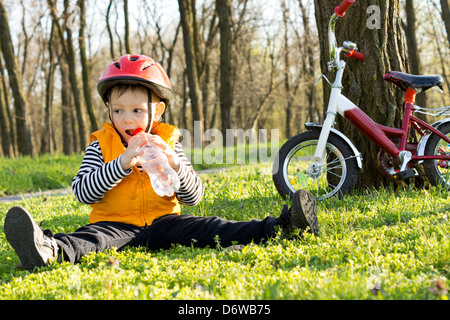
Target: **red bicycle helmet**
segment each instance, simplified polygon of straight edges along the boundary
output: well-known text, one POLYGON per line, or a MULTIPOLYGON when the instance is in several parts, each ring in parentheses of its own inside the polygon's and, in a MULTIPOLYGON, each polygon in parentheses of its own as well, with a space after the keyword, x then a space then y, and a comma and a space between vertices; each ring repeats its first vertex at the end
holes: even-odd
POLYGON ((117 84, 140 84, 150 89, 158 95, 161 99, 166 100, 166 106, 172 95, 172 88, 170 80, 167 74, 160 64, 156 62, 150 57, 143 55, 124 55, 115 62, 112 62, 105 70, 98 80, 97 87, 98 92, 105 103, 107 102, 107 95, 110 88, 117 84))

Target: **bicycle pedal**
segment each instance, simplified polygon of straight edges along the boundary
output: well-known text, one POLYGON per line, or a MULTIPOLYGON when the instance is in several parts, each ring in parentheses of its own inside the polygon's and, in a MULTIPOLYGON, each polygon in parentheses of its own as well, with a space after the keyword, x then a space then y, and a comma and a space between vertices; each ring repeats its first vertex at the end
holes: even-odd
POLYGON ((413 177, 417 174, 416 173, 414 169, 410 169, 403 171, 399 172, 393 176, 395 177, 393 178, 400 179, 405 179, 413 177))

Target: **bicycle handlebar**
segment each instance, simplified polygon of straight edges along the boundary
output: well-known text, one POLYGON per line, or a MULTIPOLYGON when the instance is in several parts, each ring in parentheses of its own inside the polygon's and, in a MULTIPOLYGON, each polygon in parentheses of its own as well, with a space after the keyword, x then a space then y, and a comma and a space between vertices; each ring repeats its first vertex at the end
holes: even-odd
POLYGON ((339 6, 335 8, 335 12, 337 16, 342 17, 345 15, 345 11, 357 0, 344 0, 339 6))
MULTIPOLYGON (((342 48, 338 48, 335 35, 335 25, 337 20, 345 15, 345 13, 357 0, 344 0, 339 6, 335 7, 334 13, 330 19, 328 29, 328 38, 329 46, 330 60, 328 64, 330 70, 338 66, 339 60, 339 55, 343 50, 346 56, 362 61, 365 59, 365 55, 362 53, 348 47, 342 48)), ((355 47, 356 50, 356 44, 355 47)))

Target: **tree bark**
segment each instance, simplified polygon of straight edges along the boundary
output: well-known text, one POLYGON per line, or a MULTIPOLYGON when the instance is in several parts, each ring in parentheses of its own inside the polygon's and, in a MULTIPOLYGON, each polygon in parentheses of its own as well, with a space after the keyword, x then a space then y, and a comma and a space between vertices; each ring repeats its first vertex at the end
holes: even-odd
POLYGON ((231 79, 232 66, 231 65, 232 50, 231 45, 231 0, 216 0, 216 8, 219 20, 220 40, 220 92, 219 97, 221 114, 222 132, 225 133, 227 128, 228 129, 232 128, 231 112, 233 104, 233 91, 231 79))
POLYGON ((60 69, 61 83, 61 121, 63 129, 62 131, 63 153, 67 155, 77 151, 76 148, 78 141, 76 132, 75 127, 75 119, 74 119, 71 101, 70 86, 70 82, 68 78, 68 68, 64 59, 62 59, 59 65, 60 69))
MULTIPOLYGON (((7 110, 8 106, 5 102, 3 98, 4 96, 3 91, 3 87, 0 82, 0 127, 1 141, 1 145, 2 151, 4 156, 14 158, 13 148, 13 144, 11 142, 10 127, 7 114, 7 110)), ((0 58, 1 60, 1 55, 0 58)))
POLYGON ((124 14, 125 32, 125 49, 127 54, 132 54, 132 53, 129 36, 129 24, 128 5, 128 0, 123 0, 124 2, 124 14))
POLYGON ((447 35, 448 42, 449 48, 450 46, 450 10, 449 1, 447 0, 440 0, 442 12, 442 18, 444 22, 447 35))
MULTIPOLYGON (((429 8, 434 5, 434 4, 433 0, 428 0, 427 3, 427 9, 428 13, 427 16, 431 23, 430 22, 432 32, 431 34, 434 39, 434 41, 436 45, 436 50, 437 54, 439 57, 441 70, 441 74, 443 77, 448 90, 450 93, 450 83, 448 79, 446 68, 446 62, 445 54, 442 49, 440 44, 439 37, 439 33, 436 28, 434 17, 432 12, 433 11, 429 8)), ((445 104, 445 96, 444 98, 444 106, 445 104)), ((439 24, 439 20, 437 23, 439 24)), ((449 44, 450 46, 450 41, 449 44)))
MULTIPOLYGON (((413 74, 418 75, 422 74, 421 61, 417 42, 416 31, 416 18, 413 0, 406 0, 405 4, 406 20, 406 24, 402 24, 405 31, 410 71, 413 74)), ((426 97, 426 93, 422 92, 416 96, 416 104, 425 108, 427 104, 426 97)), ((417 115, 422 119, 426 121, 428 116, 422 114, 417 115)))
POLYGON ((195 57, 196 57, 194 48, 193 15, 196 13, 191 10, 192 6, 190 2, 195 0, 178 0, 183 36, 185 56, 190 100, 193 113, 193 120, 203 122, 203 114, 199 99, 200 95, 199 84, 197 72, 197 67, 195 57))
POLYGON ((199 81, 201 84, 202 97, 204 125, 204 130, 211 128, 210 124, 208 120, 209 117, 208 112, 210 105, 208 98, 210 96, 209 92, 210 78, 211 68, 210 64, 209 57, 213 48, 213 43, 219 28, 218 27, 217 11, 214 7, 212 18, 211 18, 208 30, 208 36, 205 42, 204 48, 204 52, 203 57, 200 58, 201 64, 197 67, 199 67, 198 73, 199 81))
POLYGON ((309 121, 321 121, 322 117, 316 105, 315 96, 316 98, 316 87, 314 83, 315 68, 314 61, 313 41, 311 36, 311 32, 309 18, 306 9, 303 5, 302 0, 298 0, 302 16, 304 31, 304 56, 303 60, 304 74, 305 82, 307 83, 307 87, 305 91, 307 99, 309 114, 309 121))
POLYGON ((44 121, 45 129, 42 134, 41 141, 40 154, 53 153, 54 149, 53 140, 52 138, 53 134, 53 128, 51 119, 52 113, 53 91, 54 74, 55 70, 53 43, 54 35, 54 30, 55 24, 53 21, 52 24, 50 38, 48 41, 49 67, 46 84, 46 93, 44 117, 44 121))
POLYGON ((30 40, 25 26, 26 14, 25 6, 23 0, 21 1, 22 11, 22 22, 21 20, 22 28, 22 33, 24 37, 23 51, 22 58, 23 59, 21 71, 22 75, 25 75, 25 71, 27 64, 28 47, 30 40))
POLYGON ((117 4, 115 0, 114 5, 115 5, 116 17, 114 29, 116 35, 119 42, 119 56, 122 56, 123 48, 122 44, 122 40, 119 34, 118 27, 119 18, 118 17, 118 13, 117 4))
POLYGON ((109 37, 110 47, 110 51, 111 59, 113 62, 115 57, 114 52, 114 43, 113 36, 110 25, 109 20, 109 16, 113 0, 110 0, 109 4, 108 5, 105 19, 106 21, 106 25, 109 37))
POLYGON ((2 95, 0 99, 3 99, 5 107, 6 116, 5 120, 7 124, 6 128, 9 128, 9 135, 10 139, 9 140, 11 143, 11 147, 12 151, 11 156, 14 157, 17 155, 17 145, 15 137, 14 123, 10 108, 9 109, 10 101, 9 103, 8 88, 5 79, 4 69, 2 59, 1 48, 0 50, 0 75, 1 81, 0 85, 1 89, 0 91, 2 95))
POLYGON ((27 103, 23 88, 22 77, 17 58, 14 53, 12 41, 9 27, 7 14, 2 0, 0 0, 0 30, 1 28, 0 37, 1 49, 3 53, 3 56, 8 73, 9 82, 13 93, 16 118, 16 133, 19 153, 23 155, 34 155, 34 149, 31 140, 32 129, 27 107, 27 103))
POLYGON ((92 92, 91 87, 89 83, 90 75, 89 69, 90 69, 86 53, 85 38, 85 0, 78 0, 78 5, 80 9, 80 18, 79 41, 79 47, 80 57, 82 68, 83 89, 84 97, 85 102, 89 117, 90 122, 91 132, 97 131, 99 127, 93 104, 92 97, 92 92))
MULTIPOLYGON (((66 22, 66 30, 67 39, 64 38, 64 33, 63 29, 59 23, 56 11, 56 3, 52 0, 48 0, 48 3, 52 18, 57 28, 58 34, 65 58, 66 59, 69 71, 69 79, 72 91, 78 125, 78 133, 79 143, 78 150, 81 151, 85 149, 86 145, 86 132, 79 90, 77 80, 75 51, 73 45, 71 30, 66 22)), ((65 13, 67 13, 67 9, 69 5, 68 0, 64 0, 65 13)))
POLYGON ((286 105, 285 108, 285 135, 288 139, 292 136, 291 129, 292 109, 293 101, 293 92, 291 91, 290 80, 290 75, 289 68, 290 70, 289 47, 289 37, 288 32, 289 14, 289 10, 286 4, 285 0, 281 1, 281 7, 283 15, 284 39, 284 50, 283 54, 284 58, 284 65, 283 74, 284 80, 286 105))
MULTIPOLYGON (((346 59, 347 64, 343 80, 343 89, 342 93, 346 96, 376 122, 388 126, 401 127, 403 92, 389 83, 382 80, 384 73, 391 70, 403 72, 407 71, 406 49, 400 26, 400 6, 398 0, 374 0, 369 3, 362 1, 357 1, 336 24, 336 34, 338 45, 347 40, 357 43, 360 51, 366 54, 365 62, 361 62, 351 59, 346 59), (376 12, 367 11, 369 5, 375 5, 379 10, 379 16, 376 12)), ((357 188, 370 187, 376 187, 387 185, 390 181, 378 172, 377 155, 379 148, 360 133, 347 121, 341 117, 337 117, 337 128, 353 141, 361 153, 364 160, 364 166, 357 182, 357 188)), ((327 32, 329 20, 335 8, 342 1, 326 0, 315 0, 315 15, 318 28, 321 47, 321 53, 320 58, 322 71, 330 80, 334 79, 334 73, 328 71, 327 64, 329 57, 327 32)), ((329 86, 324 85, 324 110, 326 110, 330 90, 329 86)))

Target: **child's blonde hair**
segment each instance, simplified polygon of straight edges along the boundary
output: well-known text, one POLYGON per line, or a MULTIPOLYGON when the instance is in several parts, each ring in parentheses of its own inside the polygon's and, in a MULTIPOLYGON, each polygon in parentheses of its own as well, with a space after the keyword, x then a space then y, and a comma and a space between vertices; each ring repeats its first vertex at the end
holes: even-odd
POLYGON ((142 93, 147 93, 149 102, 153 101, 152 100, 152 94, 151 90, 141 85, 135 84, 137 85, 129 84, 118 84, 109 89, 109 90, 106 96, 108 102, 110 103, 113 90, 118 97, 119 97, 123 95, 125 93, 129 91, 134 94, 141 92, 142 93))

